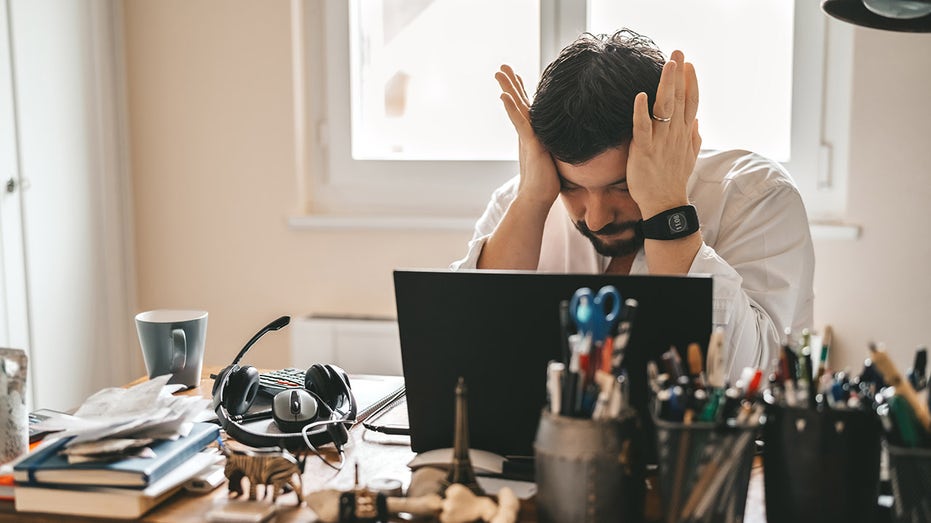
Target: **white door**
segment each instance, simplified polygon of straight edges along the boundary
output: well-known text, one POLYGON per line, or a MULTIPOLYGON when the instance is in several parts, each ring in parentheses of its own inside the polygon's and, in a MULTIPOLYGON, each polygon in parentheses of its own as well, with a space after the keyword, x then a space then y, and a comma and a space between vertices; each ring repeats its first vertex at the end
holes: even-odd
MULTIPOLYGON (((25 181, 20 177, 18 145, 10 43, 10 28, 7 3, 0 0, 0 346, 29 350, 29 330, 22 218, 22 193, 25 181)), ((29 386, 27 399, 32 407, 32 386, 29 386)), ((29 369, 32 374, 32 364, 29 369)))

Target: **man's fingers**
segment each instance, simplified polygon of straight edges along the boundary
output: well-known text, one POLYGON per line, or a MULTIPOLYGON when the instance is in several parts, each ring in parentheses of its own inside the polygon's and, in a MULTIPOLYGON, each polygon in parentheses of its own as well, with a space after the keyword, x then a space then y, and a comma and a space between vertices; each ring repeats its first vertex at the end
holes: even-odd
POLYGON ((634 102, 633 127, 633 139, 639 146, 646 147, 650 147, 652 143, 653 133, 653 128, 648 106, 648 97, 646 93, 641 92, 636 95, 634 102))
POLYGON ((675 102, 674 98, 675 94, 675 76, 677 65, 676 61, 669 60, 663 67, 659 84, 657 90, 656 98, 653 109, 653 114, 658 117, 663 118, 668 118, 672 116, 675 102))
POLYGON ((519 93, 522 98, 524 103, 529 107, 531 104, 523 81, 521 76, 515 74, 518 83, 519 89, 519 93))
POLYGON ((520 111, 526 115, 529 110, 529 104, 524 103, 523 99, 519 93, 519 89, 515 82, 516 80, 508 76, 503 70, 495 73, 495 78, 503 92, 509 94, 520 111))
POLYGON ((696 73, 692 63, 686 61, 685 65, 686 94, 684 118, 686 123, 690 122, 696 117, 698 108, 699 98, 699 91, 696 73))
POLYGON ((532 132, 529 127, 529 123, 523 112, 518 107, 513 96, 510 93, 504 92, 500 96, 509 118, 519 136, 523 136, 528 131, 532 132))
MULTIPOLYGON (((679 118, 684 118, 685 114, 686 88, 686 69, 684 59, 684 55, 681 51, 677 50, 671 54, 671 60, 677 64, 677 68, 674 75, 675 81, 674 98, 675 102, 674 107, 674 114, 679 118)), ((690 120, 684 120, 687 122, 690 120)))

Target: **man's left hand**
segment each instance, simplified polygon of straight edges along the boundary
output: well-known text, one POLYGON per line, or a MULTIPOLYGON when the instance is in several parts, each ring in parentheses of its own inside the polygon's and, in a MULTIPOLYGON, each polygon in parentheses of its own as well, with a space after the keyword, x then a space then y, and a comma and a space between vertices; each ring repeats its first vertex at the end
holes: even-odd
POLYGON ((662 71, 652 117, 648 109, 648 95, 641 91, 634 100, 633 135, 630 145, 627 166, 627 178, 630 195, 638 205, 644 220, 666 210, 688 204, 687 181, 694 167, 701 143, 696 116, 699 98, 697 79, 693 65, 684 61, 684 54, 678 50, 673 52, 662 71))

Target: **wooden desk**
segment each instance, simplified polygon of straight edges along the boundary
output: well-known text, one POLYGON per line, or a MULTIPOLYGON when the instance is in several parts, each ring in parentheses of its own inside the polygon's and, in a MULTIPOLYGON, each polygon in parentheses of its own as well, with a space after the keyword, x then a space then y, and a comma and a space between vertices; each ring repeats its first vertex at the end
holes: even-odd
MULTIPOLYGON (((309 455, 303 479, 304 493, 327 488, 332 489, 347 490, 354 485, 353 462, 359 462, 363 480, 379 477, 400 479, 406 488, 410 480, 410 472, 406 465, 414 456, 408 444, 404 444, 405 438, 390 437, 368 432, 360 425, 350 431, 351 445, 346 448, 346 465, 339 473, 323 464, 317 456, 309 455)), ((164 523, 199 523, 205 521, 205 516, 216 503, 226 503, 228 496, 226 484, 208 494, 196 495, 182 492, 147 514, 141 521, 164 523)), ((744 521, 748 523, 765 523, 762 470, 757 461, 752 472, 747 506, 744 521)), ((0 502, 0 521, 58 522, 63 520, 72 521, 110 521, 114 520, 84 518, 34 513, 16 513, 11 502, 0 502)), ((315 514, 305 505, 295 507, 296 498, 293 492, 278 498, 277 523, 315 521, 315 514)), ((537 520, 533 501, 526 501, 521 504, 520 521, 532 522, 537 520)), ((211 396, 213 380, 204 377, 200 386, 183 393, 211 396)), ((326 459, 334 461, 339 458, 334 451, 325 452, 326 459)), ((215 372, 219 369, 209 369, 204 373, 215 372)), ((129 385, 144 381, 144 377, 129 385)))

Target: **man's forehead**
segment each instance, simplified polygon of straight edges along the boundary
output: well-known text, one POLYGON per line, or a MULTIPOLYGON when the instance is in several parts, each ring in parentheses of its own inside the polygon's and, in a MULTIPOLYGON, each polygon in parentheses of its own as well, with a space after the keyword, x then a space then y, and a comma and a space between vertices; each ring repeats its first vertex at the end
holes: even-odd
POLYGON ((586 162, 579 164, 571 164, 556 160, 556 167, 559 174, 564 180, 578 185, 591 186, 609 185, 626 181, 627 146, 621 146, 608 149, 586 162))

